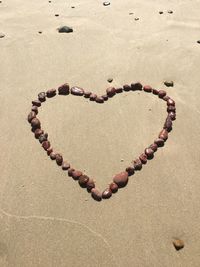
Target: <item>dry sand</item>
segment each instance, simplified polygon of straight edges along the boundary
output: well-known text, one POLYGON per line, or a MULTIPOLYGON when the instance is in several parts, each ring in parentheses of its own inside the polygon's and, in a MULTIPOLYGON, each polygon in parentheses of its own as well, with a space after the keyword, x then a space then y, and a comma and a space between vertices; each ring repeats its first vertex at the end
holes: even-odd
MULTIPOLYGON (((199 0, 171 1, 148 1, 116 0, 106 7, 99 1, 86 0, 62 1, 41 1, 3 0, 0 4, 0 31, 6 35, 0 39, 0 91, 1 95, 0 114, 1 133, 0 138, 1 155, 0 166, 0 266, 19 267, 106 266, 121 267, 125 266, 148 267, 155 266, 200 267, 200 173, 199 169, 200 155, 200 107, 199 78, 200 45, 196 43, 200 36, 200 20, 199 16, 200 4, 199 0), (48 158, 35 139, 26 120, 31 104, 39 92, 55 87, 65 82, 87 88, 101 95, 109 85, 107 81, 109 77, 113 78, 113 85, 117 86, 139 80, 156 88, 163 88, 175 99, 177 106, 177 119, 165 147, 157 152, 155 159, 149 162, 142 170, 131 178, 127 187, 106 201, 96 202, 48 158), (185 243, 185 248, 177 252, 172 245, 172 238, 181 238, 185 243), (75 32, 68 34, 59 34, 56 29, 64 25, 72 26, 75 32), (163 84, 164 79, 174 80, 174 87, 165 88, 163 84), (168 9, 173 10, 173 14, 166 13, 168 9)), ((104 105, 90 103, 83 98, 71 96, 51 99, 42 108, 39 116, 54 146, 75 166, 95 178, 100 189, 104 189, 114 174, 122 170, 153 140, 161 128, 166 114, 164 102, 148 94, 131 92, 114 98, 104 105)))

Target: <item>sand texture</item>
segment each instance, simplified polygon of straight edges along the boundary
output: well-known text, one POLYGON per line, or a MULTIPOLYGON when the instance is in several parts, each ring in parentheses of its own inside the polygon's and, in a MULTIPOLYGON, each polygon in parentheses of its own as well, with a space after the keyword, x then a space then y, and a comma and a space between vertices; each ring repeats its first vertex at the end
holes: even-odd
MULTIPOLYGON (((104 6, 103 1, 85 0, 64 1, 60 0, 45 1, 3 0, 0 4, 0 32, 6 35, 0 39, 0 123, 1 127, 0 140, 0 266, 5 267, 169 267, 200 267, 200 261, 200 119, 200 46, 197 42, 200 38, 200 1, 196 0, 175 1, 153 0, 146 1, 130 0, 113 0, 109 6, 104 6), (80 86, 101 95, 110 85, 106 80, 113 77, 112 86, 119 86, 136 81, 164 90, 176 101, 177 117, 167 143, 143 169, 130 178, 128 185, 110 199, 99 202, 94 201, 88 193, 49 159, 34 137, 26 118, 31 106, 31 101, 37 98, 39 92, 52 88, 56 88, 63 83, 80 86), (173 238, 179 238, 184 241, 185 247, 177 252, 172 243, 173 238), (72 27, 73 33, 58 33, 57 28, 66 25, 72 27), (163 83, 166 79, 174 82, 174 87, 166 87, 163 83), (174 11, 169 15, 168 10, 174 11)), ((161 129, 166 115, 166 107, 164 103, 152 95, 142 92, 126 92, 101 105, 91 102, 81 97, 71 96, 57 96, 49 100, 43 105, 39 114, 43 127, 48 133, 53 146, 73 165, 95 178, 98 187, 103 190, 112 179, 113 175, 121 171, 127 166, 153 141, 161 129)))

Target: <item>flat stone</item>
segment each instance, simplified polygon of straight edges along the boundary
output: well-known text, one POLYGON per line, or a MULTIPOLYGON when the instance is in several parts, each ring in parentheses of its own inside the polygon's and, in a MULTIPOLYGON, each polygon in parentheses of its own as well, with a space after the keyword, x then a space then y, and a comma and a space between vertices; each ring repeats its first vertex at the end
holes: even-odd
POLYGON ((72 87, 70 91, 71 93, 71 94, 79 96, 83 96, 84 94, 84 89, 76 86, 72 87))
POLYGON ((5 36, 5 34, 1 33, 0 34, 0 38, 4 38, 5 36))
POLYGON ((58 27, 58 32, 61 33, 69 33, 73 32, 73 28, 72 28, 68 26, 63 26, 59 28, 58 27))
POLYGON ((172 81, 167 80, 165 81, 164 82, 165 86, 169 87, 173 87, 174 86, 174 82, 172 81))
POLYGON ((104 4, 102 5, 106 6, 110 5, 110 2, 106 2, 108 1, 102 3, 104 4))
POLYGON ((118 174, 116 174, 113 178, 113 182, 117 184, 119 188, 120 187, 124 187, 128 182, 128 172, 124 171, 126 172, 122 172, 118 174))

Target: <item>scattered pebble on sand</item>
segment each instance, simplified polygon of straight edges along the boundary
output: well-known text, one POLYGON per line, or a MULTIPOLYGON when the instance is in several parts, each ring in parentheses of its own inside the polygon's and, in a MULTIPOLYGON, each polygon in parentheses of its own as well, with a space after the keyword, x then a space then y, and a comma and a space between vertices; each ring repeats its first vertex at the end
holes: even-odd
POLYGON ((133 15, 134 13, 133 12, 129 12, 129 15, 133 15))
POLYGON ((58 15, 60 14, 55 14, 56 17, 60 16, 58 15))
POLYGON ((50 3, 51 3, 51 1, 47 1, 50 3))
POLYGON ((184 248, 184 244, 183 240, 178 239, 174 239, 173 242, 173 244, 176 250, 180 250, 180 249, 184 248))
POLYGON ((174 12, 171 10, 166 11, 170 14, 172 14, 174 12))
POLYGON ((71 6, 71 8, 75 8, 75 6, 71 6))
POLYGON ((159 11, 159 14, 163 14, 163 11, 159 11))
POLYGON ((42 34, 42 31, 38 31, 39 34, 42 34))
POLYGON ((200 40, 198 40, 197 43, 200 44, 200 40))
POLYGON ((135 21, 138 21, 140 19, 137 17, 136 16, 135 21))
POLYGON ((4 38, 5 36, 5 34, 1 33, 0 34, 0 38, 4 38))
POLYGON ((173 87, 174 86, 174 82, 172 81, 164 81, 165 86, 169 87, 173 87))
POLYGON ((106 6, 110 5, 110 2, 103 2, 103 5, 106 6))
POLYGON ((113 78, 108 78, 107 80, 110 84, 113 80, 113 78))
POLYGON ((73 32, 73 28, 66 26, 61 26, 63 27, 58 28, 58 32, 61 33, 68 33, 73 32))

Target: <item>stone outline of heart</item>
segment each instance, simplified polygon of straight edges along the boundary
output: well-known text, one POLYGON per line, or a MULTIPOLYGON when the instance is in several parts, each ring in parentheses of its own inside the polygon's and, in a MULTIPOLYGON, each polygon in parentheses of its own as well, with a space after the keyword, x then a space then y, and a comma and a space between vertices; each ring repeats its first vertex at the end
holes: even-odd
POLYGON ((74 180, 78 180, 80 186, 87 189, 87 190, 95 200, 100 201, 103 199, 107 199, 111 197, 113 193, 117 193, 118 189, 124 187, 128 183, 129 177, 134 174, 136 170, 141 170, 143 165, 147 164, 147 161, 153 158, 155 153, 159 147, 162 147, 168 138, 168 134, 172 129, 172 121, 176 119, 176 112, 175 101, 167 95, 166 91, 160 90, 155 89, 148 85, 142 86, 141 82, 137 82, 130 85, 126 84, 122 87, 117 88, 113 87, 106 88, 106 95, 98 96, 92 92, 86 91, 82 88, 75 86, 71 87, 66 83, 58 87, 58 90, 54 89, 47 90, 46 92, 42 92, 38 94, 38 99, 33 101, 32 102, 32 107, 27 119, 31 126, 36 139, 40 139, 39 140, 47 154, 52 160, 55 160, 58 166, 62 166, 62 169, 68 171, 68 175, 74 179, 74 180), (90 178, 82 172, 71 167, 67 161, 64 161, 62 155, 54 152, 48 139, 48 134, 44 132, 41 128, 41 123, 37 117, 38 111, 38 107, 40 107, 42 103, 46 101, 46 98, 50 98, 56 96, 57 90, 59 95, 68 95, 70 94, 78 96, 83 96, 90 99, 90 101, 94 101, 97 103, 102 104, 103 103, 117 94, 129 91, 142 91, 156 95, 167 103, 167 112, 168 114, 164 124, 163 128, 159 134, 157 139, 149 146, 148 146, 140 156, 132 162, 132 165, 128 167, 124 171, 117 174, 113 177, 113 182, 110 183, 108 188, 105 189, 102 193, 97 189, 96 189, 94 180, 90 178))

